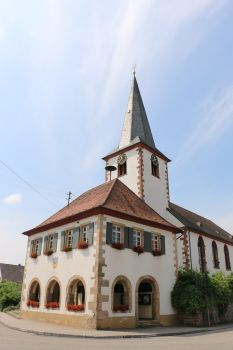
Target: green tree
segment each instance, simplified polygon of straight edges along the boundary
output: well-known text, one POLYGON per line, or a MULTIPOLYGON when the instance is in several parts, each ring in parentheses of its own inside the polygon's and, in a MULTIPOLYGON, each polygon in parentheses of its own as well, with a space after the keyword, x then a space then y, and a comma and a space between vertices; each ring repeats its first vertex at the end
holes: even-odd
POLYGON ((0 284, 0 311, 1 311, 10 306, 14 306, 19 304, 20 300, 21 289, 21 285, 14 282, 8 281, 1 281, 0 284))

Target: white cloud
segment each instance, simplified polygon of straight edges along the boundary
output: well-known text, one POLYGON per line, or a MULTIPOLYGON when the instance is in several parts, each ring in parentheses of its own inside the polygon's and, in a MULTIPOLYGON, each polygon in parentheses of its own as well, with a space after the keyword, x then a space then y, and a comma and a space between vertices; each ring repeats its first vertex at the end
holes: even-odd
POLYGON ((3 199, 3 201, 7 204, 17 204, 22 202, 22 198, 21 194, 17 193, 15 194, 13 194, 8 196, 3 199))
POLYGON ((219 92, 211 95, 203 102, 201 106, 200 111, 195 119, 195 124, 192 128, 193 132, 190 133, 186 138, 186 140, 182 146, 182 149, 178 153, 175 163, 177 164, 186 159, 187 155, 190 159, 190 154, 194 154, 198 150, 208 143, 213 142, 219 138, 233 126, 233 84, 219 92))

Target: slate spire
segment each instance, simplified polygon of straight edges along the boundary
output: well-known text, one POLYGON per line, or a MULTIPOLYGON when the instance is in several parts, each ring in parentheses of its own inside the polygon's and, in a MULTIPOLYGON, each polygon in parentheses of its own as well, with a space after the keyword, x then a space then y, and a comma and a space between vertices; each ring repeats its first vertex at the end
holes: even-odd
POLYGON ((155 145, 150 127, 140 92, 137 81, 135 75, 135 71, 133 74, 133 78, 131 90, 128 102, 127 110, 125 116, 119 147, 120 148, 126 147, 134 141, 140 141, 149 146, 155 149, 155 145))

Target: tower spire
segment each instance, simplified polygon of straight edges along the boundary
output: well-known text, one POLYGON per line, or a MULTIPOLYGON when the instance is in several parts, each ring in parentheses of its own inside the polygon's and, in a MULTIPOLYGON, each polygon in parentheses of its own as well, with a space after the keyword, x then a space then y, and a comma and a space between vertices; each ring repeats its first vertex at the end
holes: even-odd
POLYGON ((135 74, 137 73, 135 71, 136 67, 134 64, 133 69, 133 78, 130 95, 129 97, 127 109, 125 116, 119 147, 122 148, 127 146, 134 142, 140 141, 149 146, 155 149, 155 145, 150 127, 144 106, 138 85, 135 74))

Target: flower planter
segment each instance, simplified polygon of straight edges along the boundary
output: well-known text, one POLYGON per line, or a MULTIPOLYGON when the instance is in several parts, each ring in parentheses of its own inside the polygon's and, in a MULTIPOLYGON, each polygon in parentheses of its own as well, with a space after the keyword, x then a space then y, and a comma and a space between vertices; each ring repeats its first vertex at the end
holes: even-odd
POLYGON ((112 243, 112 248, 114 248, 118 250, 122 250, 124 248, 123 243, 112 243))
POLYGON ((161 256, 162 255, 161 251, 157 250, 153 250, 152 253, 154 256, 161 256))
POLYGON ((79 312, 84 311, 84 307, 85 308, 83 304, 79 305, 69 304, 67 306, 67 310, 70 311, 79 312))
POLYGON ((28 300, 27 303, 27 305, 28 307, 39 308, 39 302, 37 301, 32 300, 28 300))
POLYGON ((59 308, 59 303, 57 302, 49 302, 45 304, 45 307, 48 309, 55 309, 59 308))
POLYGON ((44 254, 45 255, 49 256, 53 254, 53 251, 51 250, 47 250, 49 251, 45 251, 44 254))
POLYGON ((36 259, 38 255, 37 254, 36 252, 32 252, 30 256, 31 258, 36 259))
POLYGON ((113 311, 116 312, 125 312, 129 310, 129 306, 127 305, 117 305, 113 306, 113 311))
POLYGON ((78 246, 77 244, 78 249, 84 249, 88 248, 88 243, 86 242, 78 242, 78 246))
POLYGON ((138 255, 144 252, 143 248, 140 246, 135 246, 133 249, 134 252, 138 253, 138 255))
POLYGON ((72 251, 72 247, 64 247, 63 251, 66 252, 72 251))

